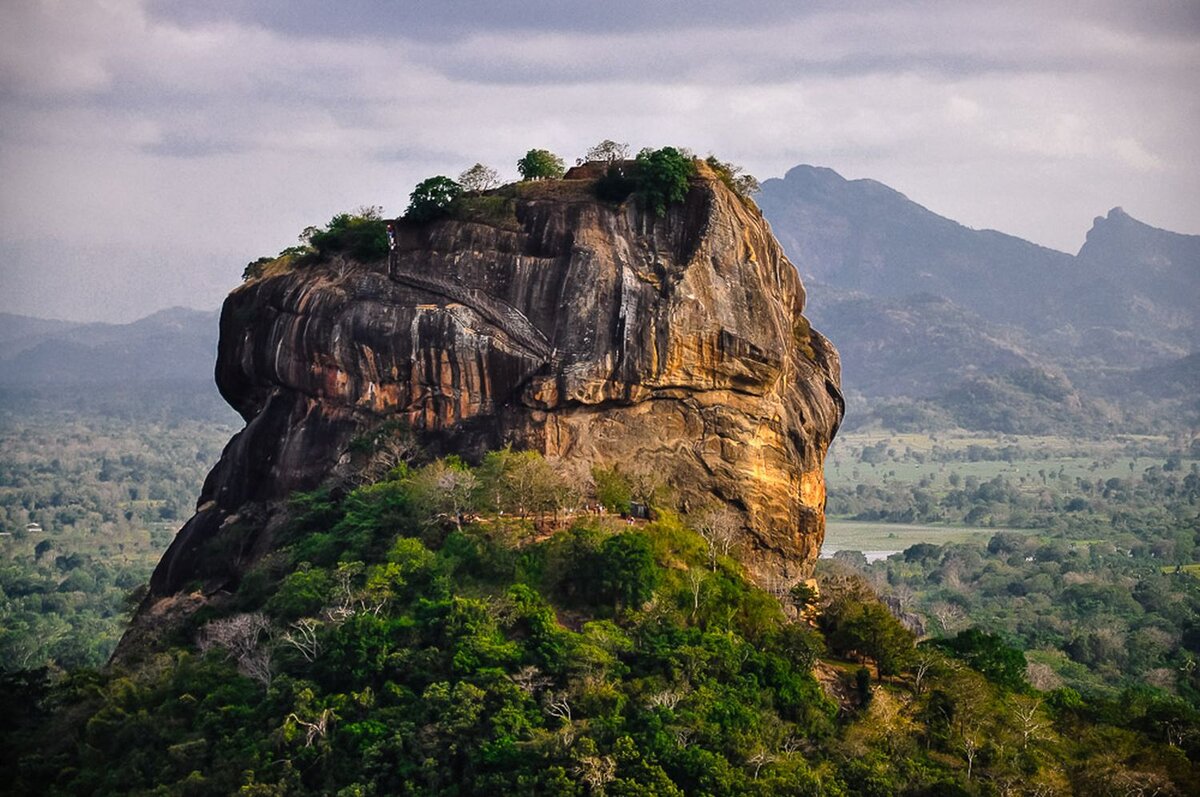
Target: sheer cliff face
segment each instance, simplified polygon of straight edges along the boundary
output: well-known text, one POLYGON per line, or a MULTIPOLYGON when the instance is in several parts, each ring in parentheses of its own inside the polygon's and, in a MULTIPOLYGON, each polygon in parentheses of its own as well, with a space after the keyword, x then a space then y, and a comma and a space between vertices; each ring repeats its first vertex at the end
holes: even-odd
POLYGON ((824 535, 822 460, 842 413, 837 352, 804 320, 804 288, 762 218, 706 172, 695 178, 686 200, 660 219, 643 214, 632 200, 619 207, 593 200, 587 180, 521 185, 516 197, 487 206, 487 221, 440 220, 423 226, 401 226, 391 263, 327 265, 259 279, 234 290, 223 307, 217 378, 222 393, 247 421, 206 481, 197 513, 182 530, 152 577, 152 600, 201 582, 208 591, 231 584, 246 566, 268 551, 285 495, 336 478, 353 478, 352 441, 375 429, 409 427, 434 454, 459 452, 469 458, 504 443, 539 450, 585 479, 594 463, 653 473, 693 508, 716 499, 743 513, 743 556, 760 581, 793 580, 810 572, 824 535))

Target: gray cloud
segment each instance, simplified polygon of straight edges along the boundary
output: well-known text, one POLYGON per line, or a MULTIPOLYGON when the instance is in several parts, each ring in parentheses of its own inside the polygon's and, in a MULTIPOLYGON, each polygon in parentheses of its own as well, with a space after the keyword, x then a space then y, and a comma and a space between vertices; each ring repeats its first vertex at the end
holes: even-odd
MULTIPOLYGON (((300 38, 405 39, 455 41, 480 33, 507 32, 618 33, 719 29, 747 26, 767 27, 847 10, 859 15, 894 9, 906 15, 933 20, 950 11, 984 14, 998 7, 995 3, 964 3, 957 0, 871 0, 849 4, 841 0, 668 0, 610 0, 600 3, 589 0, 446 0, 436 3, 408 2, 389 0, 343 0, 334 4, 321 0, 210 0, 202 4, 183 0, 156 0, 149 5, 152 17, 184 26, 202 26, 231 20, 300 38)), ((1200 8, 1191 0, 1147 0, 1138 4, 1120 0, 1098 0, 1053 4, 1038 0, 1004 3, 999 10, 1034 23, 1058 16, 1162 36, 1192 37, 1200 33, 1200 8)))
POLYGON ((126 318, 172 304, 210 306, 235 283, 245 262, 293 243, 299 230, 346 209, 374 203, 399 214, 414 183, 433 173, 454 174, 480 160, 515 178, 515 160, 530 146, 549 147, 571 160, 602 137, 655 146, 675 144, 733 159, 765 179, 804 161, 887 183, 938 212, 977 227, 993 227, 1063 249, 1077 249, 1092 218, 1115 204, 1153 224, 1198 233, 1200 166, 1196 145, 1200 102, 1191 86, 1200 58, 1194 3, 1089 4, 916 2, 840 3, 490 3, 306 2, 195 3, 122 0, 75 6, 14 0, 0 39, 0 310, 82 318, 126 318))
POLYGON ((186 26, 200 26, 228 20, 257 25, 295 37, 394 38, 452 41, 480 32, 511 31, 604 32, 658 31, 690 27, 718 27, 750 21, 762 23, 791 19, 842 5, 836 2, 796 2, 792 0, 754 0, 732 3, 721 0, 663 0, 649 3, 642 0, 608 0, 602 3, 583 0, 450 0, 434 3, 345 0, 334 4, 319 0, 215 0, 199 4, 184 0, 160 0, 150 5, 153 16, 186 26))
POLYGON ((201 158, 213 155, 234 153, 242 151, 246 148, 244 144, 235 140, 209 137, 195 137, 187 132, 167 132, 154 141, 143 144, 141 149, 149 155, 184 158, 201 158))

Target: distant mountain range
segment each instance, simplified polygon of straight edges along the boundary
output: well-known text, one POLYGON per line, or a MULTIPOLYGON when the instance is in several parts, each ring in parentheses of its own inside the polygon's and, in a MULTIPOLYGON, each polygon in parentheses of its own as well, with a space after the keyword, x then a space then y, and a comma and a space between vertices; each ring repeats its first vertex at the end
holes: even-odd
POLYGON ((128 324, 76 323, 0 313, 0 410, 14 411, 29 408, 138 417, 215 419, 227 422, 236 417, 219 396, 213 379, 218 333, 218 311, 199 311, 175 306, 128 324))
POLYGON ((172 380, 191 380, 212 382, 218 333, 218 312, 175 307, 163 310, 129 324, 79 323, 47 320, 0 313, 0 385, 67 384, 96 384, 172 380))
POLYGON ((1111 427, 1154 414, 1166 425, 1194 424, 1200 414, 1194 390, 1200 334, 1200 237, 1156 229, 1115 208, 1095 221, 1079 254, 1069 255, 991 230, 974 230, 934 213, 874 180, 847 180, 828 168, 797 166, 783 178, 764 181, 758 203, 810 289, 809 317, 841 350, 846 393, 878 408, 880 399, 913 398, 969 427, 1021 432, 1042 424, 1031 415, 1049 401, 1086 426, 1111 427), (1065 391, 1061 401, 1037 395, 1030 373, 1042 373, 1065 391), (1007 403, 1007 407, 966 406, 989 401, 1007 403))
MULTIPOLYGON (((1200 414, 1200 237, 1156 229, 1115 208, 1096 220, 1078 255, 1055 251, 993 230, 974 230, 932 212, 874 180, 846 180, 831 169, 802 165, 763 183, 757 202, 809 287, 808 316, 841 350, 851 424, 889 415, 919 424, 945 421, 983 430, 1030 431, 1066 414, 1087 429, 1125 427, 1156 417, 1159 429, 1196 427, 1200 414)), ((11 398, 13 391, 58 391, 90 402, 102 395, 128 395, 151 383, 190 395, 210 410, 221 402, 213 384, 219 313, 172 307, 130 324, 82 324, 0 314, 0 388, 11 398)))

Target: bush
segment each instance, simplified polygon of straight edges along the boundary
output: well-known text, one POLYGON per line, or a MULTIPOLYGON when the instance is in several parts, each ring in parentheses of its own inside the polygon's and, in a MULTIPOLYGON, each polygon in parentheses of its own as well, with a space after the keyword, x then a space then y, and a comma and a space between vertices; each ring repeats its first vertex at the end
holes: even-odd
POLYGON ((683 201, 687 194, 690 179, 695 172, 694 161, 673 147, 665 147, 658 150, 643 149, 637 156, 637 193, 644 207, 658 216, 663 216, 670 204, 683 201))
POLYGON ((626 175, 624 170, 621 166, 614 164, 608 167, 604 175, 595 182, 595 192, 598 198, 603 201, 617 203, 624 202, 637 186, 637 181, 626 175))
POLYGON ((315 250, 318 259, 324 260, 337 255, 344 255, 363 262, 377 260, 386 256, 388 252, 386 225, 381 216, 381 207, 364 207, 353 213, 336 214, 324 228, 309 227, 301 237, 315 250))
POLYGON ((565 170, 563 160, 547 150, 541 149, 530 149, 517 163, 517 168, 523 180, 556 179, 561 178, 565 170))
POLYGON ((727 187, 744 200, 749 199, 751 195, 760 191, 761 187, 759 181, 751 175, 745 173, 741 167, 734 164, 721 161, 711 154, 705 161, 727 187))
POLYGON ((270 272, 282 272, 303 264, 316 253, 309 245, 287 247, 274 257, 267 256, 261 257, 247 264, 242 275, 243 280, 247 281, 265 276, 270 272))
POLYGON ((418 184, 410 195, 410 202, 405 214, 405 218, 418 223, 426 222, 448 213, 452 205, 462 192, 462 186, 447 177, 439 175, 427 179, 418 184))

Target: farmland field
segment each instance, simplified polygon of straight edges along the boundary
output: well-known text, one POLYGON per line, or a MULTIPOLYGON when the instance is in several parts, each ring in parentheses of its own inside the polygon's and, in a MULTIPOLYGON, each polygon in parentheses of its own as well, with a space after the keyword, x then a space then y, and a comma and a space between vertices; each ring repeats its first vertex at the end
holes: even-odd
POLYGON ((908 524, 849 520, 830 518, 827 522, 825 542, 822 547, 822 556, 829 556, 840 550, 855 550, 865 552, 871 560, 874 554, 889 554, 899 552, 915 544, 922 543, 943 544, 978 539, 984 541, 997 532, 1016 530, 999 528, 983 528, 949 525, 908 524))

